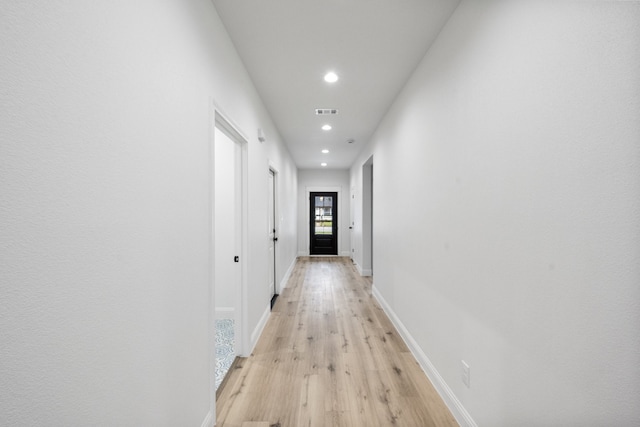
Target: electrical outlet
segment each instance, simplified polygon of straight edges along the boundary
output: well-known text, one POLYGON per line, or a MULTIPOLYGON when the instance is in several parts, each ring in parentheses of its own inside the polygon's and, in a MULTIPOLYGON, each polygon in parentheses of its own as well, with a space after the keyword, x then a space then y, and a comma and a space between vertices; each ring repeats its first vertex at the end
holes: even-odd
POLYGON ((463 360, 461 361, 462 373, 462 380, 466 387, 470 389, 470 368, 468 364, 463 360))

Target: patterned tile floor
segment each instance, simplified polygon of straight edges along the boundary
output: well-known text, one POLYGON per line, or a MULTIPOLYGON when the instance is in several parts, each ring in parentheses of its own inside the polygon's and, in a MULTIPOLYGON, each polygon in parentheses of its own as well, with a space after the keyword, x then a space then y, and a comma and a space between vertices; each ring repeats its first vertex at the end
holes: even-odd
POLYGON ((215 338, 216 352, 216 366, 215 373, 216 383, 215 385, 217 390, 235 358, 234 341, 234 319, 216 319, 216 334, 215 338))

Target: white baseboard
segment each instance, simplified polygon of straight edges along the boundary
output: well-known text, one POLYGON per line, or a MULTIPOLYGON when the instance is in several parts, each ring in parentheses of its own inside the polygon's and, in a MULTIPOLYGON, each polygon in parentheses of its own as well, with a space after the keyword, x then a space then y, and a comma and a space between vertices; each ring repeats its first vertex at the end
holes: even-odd
POLYGON ((352 258, 353 263, 356 268, 356 269, 361 276, 362 276, 362 269, 358 263, 353 259, 352 258))
POLYGON ((340 256, 346 257, 350 257, 352 256, 351 252, 347 250, 348 251, 342 251, 340 254, 340 256))
POLYGON ((372 270, 370 269, 363 269, 354 259, 353 262, 359 274, 364 277, 367 276, 372 276, 373 274, 372 270))
POLYGON ((372 289, 372 293, 398 331, 423 370, 461 427, 477 427, 477 425, 439 373, 418 344, 374 285, 372 289))
POLYGON ((252 353, 254 348, 264 329, 269 318, 271 310, 270 309, 270 304, 267 304, 266 308, 261 318, 256 327, 251 335, 250 350, 248 354, 252 353))
POLYGON ((231 307, 216 307, 215 310, 215 318, 218 319, 234 319, 235 321, 235 308, 231 307))
POLYGON ((306 251, 299 251, 298 254, 299 258, 301 256, 309 256, 309 252, 308 250, 306 251))
POLYGON ((285 288, 287 283, 296 264, 298 258, 294 258, 291 263, 287 271, 283 277, 279 285, 278 290, 280 294, 284 288, 285 288))
POLYGON ((213 427, 215 424, 215 418, 213 412, 210 410, 207 414, 207 415, 201 425, 201 427, 213 427))
MULTIPOLYGON (((270 315, 271 311, 270 305, 267 305, 256 327, 251 335, 250 346, 250 350, 248 354, 252 353, 265 327, 270 315)), ((293 258, 292 262, 284 276, 279 285, 279 291, 281 292, 284 288, 289 279, 297 261, 297 258, 293 258)))

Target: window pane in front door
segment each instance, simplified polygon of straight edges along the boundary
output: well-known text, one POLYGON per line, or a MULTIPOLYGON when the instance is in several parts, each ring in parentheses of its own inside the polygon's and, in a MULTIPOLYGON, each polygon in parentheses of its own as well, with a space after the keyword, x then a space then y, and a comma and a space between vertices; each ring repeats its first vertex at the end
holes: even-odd
POLYGON ((329 196, 316 196, 314 205, 315 207, 315 235, 333 235, 333 214, 332 210, 333 206, 333 197, 329 196))

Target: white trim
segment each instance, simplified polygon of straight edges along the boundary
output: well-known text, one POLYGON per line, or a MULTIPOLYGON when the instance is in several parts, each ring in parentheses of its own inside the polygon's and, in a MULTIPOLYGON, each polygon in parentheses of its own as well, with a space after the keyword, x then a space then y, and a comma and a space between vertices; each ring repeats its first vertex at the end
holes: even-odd
POLYGON ((279 173, 278 166, 277 168, 276 163, 273 162, 272 159, 269 158, 268 161, 268 169, 270 169, 277 173, 279 173))
MULTIPOLYGON (((240 186, 241 233, 239 245, 240 249, 240 285, 237 290, 235 298, 236 310, 235 322, 236 342, 236 353, 243 356, 249 354, 248 349, 250 344, 248 330, 248 286, 247 282, 248 274, 248 172, 248 152, 249 140, 236 124, 225 115, 214 103, 213 107, 214 121, 213 134, 217 127, 240 147, 240 186)), ((215 135, 211 141, 215 145, 215 135)), ((215 180, 215 170, 213 174, 215 180)))
POLYGON ((251 335, 250 350, 248 354, 252 353, 266 325, 269 318, 271 312, 270 308, 270 304, 268 304, 256 327, 251 335))
POLYGON ((281 281, 278 288, 279 292, 280 294, 284 288, 285 288, 293 270, 297 262, 297 258, 294 258, 293 260, 281 281))
POLYGON ((308 250, 304 251, 304 250, 302 251, 298 251, 298 257, 300 257, 309 256, 309 252, 308 250))
POLYGON ((341 186, 305 186, 307 193, 316 192, 340 192, 342 188, 341 186))
MULTIPOLYGON (((279 267, 279 252, 277 242, 278 234, 281 228, 280 219, 279 198, 278 183, 279 185, 278 170, 272 163, 270 159, 268 162, 268 179, 274 179, 270 183, 269 193, 273 198, 273 212, 267 212, 267 222, 269 223, 270 216, 273 215, 273 237, 271 236, 272 230, 268 229, 267 259, 269 264, 273 263, 272 268, 273 277, 268 277, 268 282, 269 294, 273 293, 272 297, 280 292, 280 285, 277 281, 279 267), (270 254, 270 248, 273 244, 273 259, 270 254), (273 278, 273 289, 271 289, 271 281, 273 278)), ((269 200, 268 205, 272 202, 269 200)))
POLYGON ((208 197, 209 230, 208 247, 209 251, 208 255, 209 263, 208 273, 209 291, 209 303, 207 317, 208 324, 209 350, 209 394, 209 411, 202 424, 202 427, 208 427, 215 424, 216 410, 216 398, 215 387, 216 381, 215 374, 216 360, 215 337, 215 284, 214 263, 215 255, 214 226, 214 216, 215 202, 214 195, 215 183, 214 154, 215 132, 215 120, 216 108, 214 100, 210 98, 209 112, 210 122, 209 131, 208 154, 208 197))
POLYGON ((355 259, 352 259, 354 265, 356 269, 360 275, 361 276, 363 276, 363 271, 360 265, 359 265, 355 259))
POLYGON ((372 154, 367 161, 362 166, 362 186, 361 209, 361 236, 361 260, 363 271, 373 270, 373 213, 374 207, 373 186, 374 182, 373 171, 374 159, 372 154))
POLYGON ((360 272, 361 276, 365 277, 369 277, 373 275, 373 273, 371 269, 361 269, 360 272))
POLYGON ((216 307, 215 310, 215 319, 234 319, 235 321, 235 308, 231 307, 216 307))
POLYGON ((249 339, 248 334, 247 291, 248 263, 244 261, 248 259, 248 154, 249 139, 236 123, 230 119, 210 96, 209 101, 209 161, 208 169, 209 175, 209 219, 209 308, 208 313, 210 385, 210 407, 209 412, 202 425, 209 427, 216 425, 216 413, 215 372, 216 361, 215 338, 215 321, 216 316, 215 293, 215 243, 214 239, 215 221, 214 215, 215 203, 215 156, 214 152, 215 136, 215 131, 217 127, 222 130, 236 142, 240 143, 241 149, 241 172, 242 198, 241 203, 242 223, 241 250, 240 257, 242 261, 241 268, 241 277, 237 297, 238 306, 234 313, 236 335, 238 338, 236 342, 236 352, 241 355, 245 355, 249 339))
POLYGON ((215 425, 215 418, 213 414, 210 409, 210 411, 207 414, 204 420, 201 425, 201 427, 214 427, 215 425))
POLYGON ((248 143, 251 139, 247 137, 245 133, 242 131, 240 126, 234 121, 230 117, 222 108, 221 109, 213 99, 212 102, 212 106, 214 114, 214 126, 218 124, 228 132, 232 135, 227 135, 232 138, 238 137, 248 143), (222 118, 222 121, 218 120, 222 118), (216 115, 219 117, 215 117, 216 115))
POLYGON ((436 390, 461 427, 476 427, 478 426, 447 384, 418 344, 374 285, 371 292, 396 328, 423 370, 436 389, 436 390))
POLYGON ((242 213, 242 242, 240 255, 242 276, 238 300, 239 308, 241 319, 236 319, 236 331, 238 331, 238 326, 242 328, 240 332, 242 341, 236 351, 243 356, 251 354, 247 351, 249 342, 248 330, 249 326, 249 310, 248 306, 249 295, 248 288, 249 266, 249 202, 249 140, 245 138, 245 142, 242 146, 242 213))
POLYGON ((351 253, 347 250, 348 251, 342 251, 339 256, 346 257, 351 257, 351 253))

